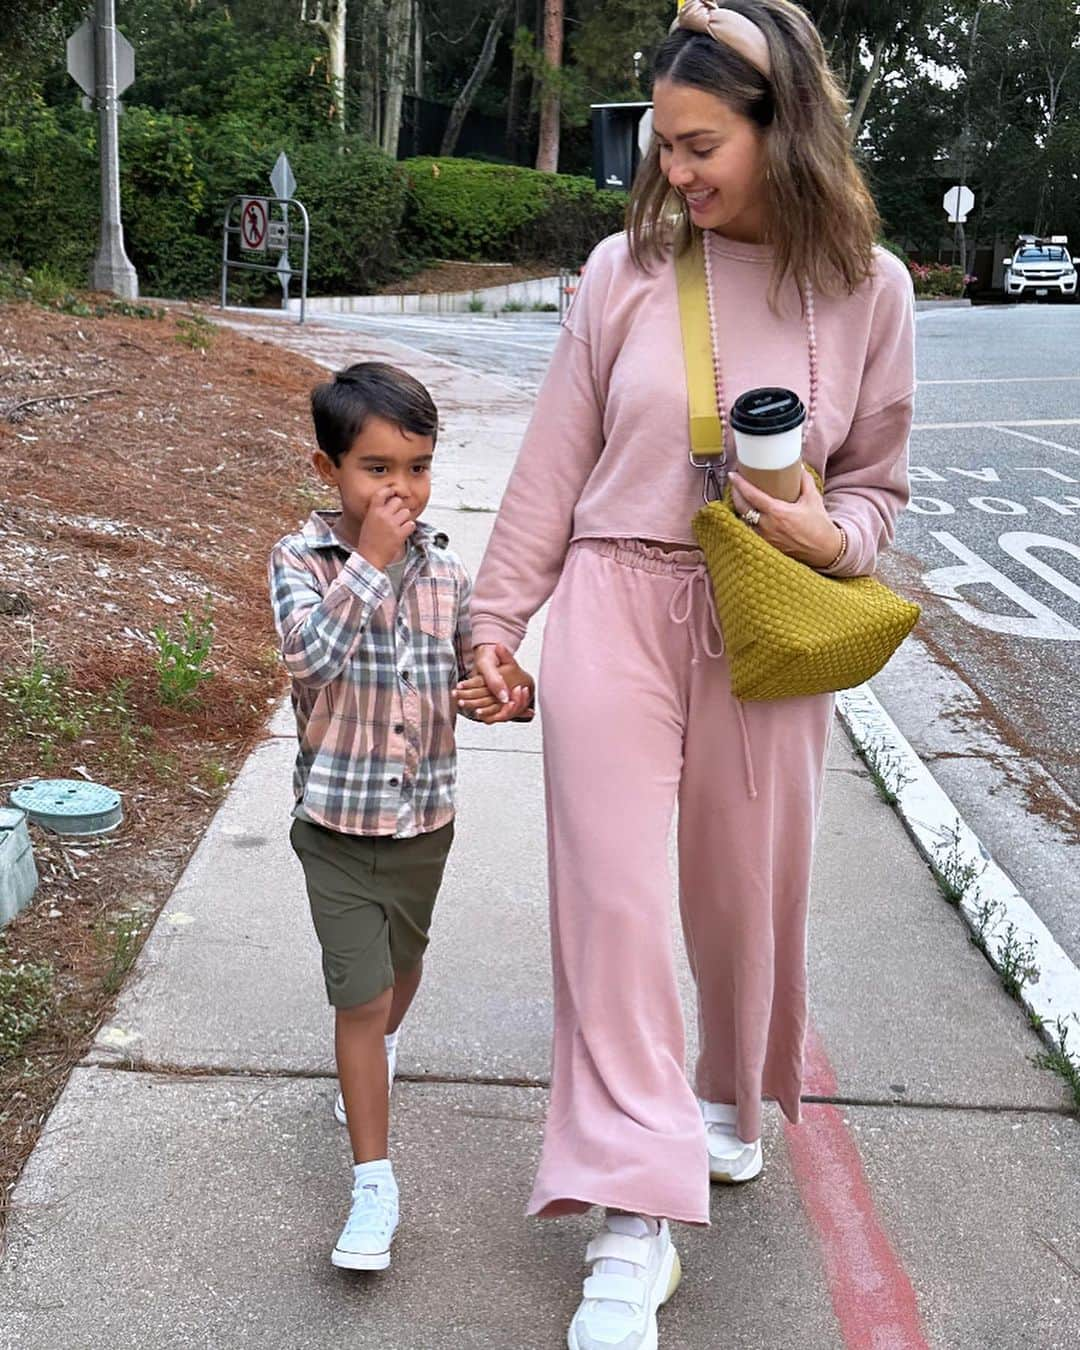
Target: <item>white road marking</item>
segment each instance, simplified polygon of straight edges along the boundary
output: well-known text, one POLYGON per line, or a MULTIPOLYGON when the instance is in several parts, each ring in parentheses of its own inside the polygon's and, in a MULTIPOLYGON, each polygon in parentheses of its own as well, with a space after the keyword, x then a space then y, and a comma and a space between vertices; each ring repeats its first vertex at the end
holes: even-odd
POLYGON ((1018 431, 1007 425, 999 424, 996 429, 1006 434, 1075 456, 1080 457, 1080 449, 1018 431))
POLYGON ((918 380, 919 388, 935 386, 1036 383, 1080 382, 1080 375, 1060 375, 1054 376, 999 377, 931 380, 918 380))

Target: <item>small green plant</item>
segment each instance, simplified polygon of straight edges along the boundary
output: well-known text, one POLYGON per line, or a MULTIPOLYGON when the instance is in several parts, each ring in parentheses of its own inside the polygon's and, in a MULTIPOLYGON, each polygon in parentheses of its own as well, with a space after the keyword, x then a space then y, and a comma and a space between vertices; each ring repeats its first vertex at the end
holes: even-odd
POLYGON ((1080 1114, 1080 1067, 1068 1043, 1069 1031, 1065 1018, 1059 1016, 1055 1023, 1055 1041, 1051 1048, 1034 1056, 1033 1061, 1036 1066, 1053 1072, 1063 1079, 1071 1093, 1076 1110, 1080 1114))
POLYGON ((559 308, 556 303, 548 302, 535 302, 529 307, 532 312, 551 313, 557 313, 559 308))
POLYGON ((105 970, 102 980, 103 990, 110 996, 118 991, 137 954, 139 942, 145 923, 145 911, 138 909, 99 921, 95 927, 95 942, 105 965, 105 970))
POLYGON ((212 788, 220 790, 227 786, 229 782, 229 773, 225 765, 218 762, 211 762, 203 767, 202 776, 207 785, 212 788))
POLYGON ((884 739, 883 740, 867 742, 860 752, 872 782, 880 798, 888 805, 895 806, 903 789, 914 780, 905 770, 901 757, 889 748, 884 739))
POLYGON ((176 340, 189 348, 205 353, 212 344, 217 332, 217 325, 211 322, 203 315, 196 312, 177 320, 176 340))
POLYGON ((957 819, 953 829, 944 831, 945 839, 936 847, 931 869, 945 898, 950 904, 959 907, 967 897, 984 869, 972 862, 965 859, 960 840, 960 823, 957 819))
POLYGON ((48 665, 39 650, 35 648, 29 665, 23 671, 7 676, 0 686, 0 700, 8 704, 17 734, 37 740, 45 749, 56 739, 74 741, 85 729, 91 709, 69 685, 68 673, 63 667, 48 665))
POLYGON ((524 312, 526 307, 521 301, 509 300, 501 306, 502 312, 507 313, 517 313, 524 312))
POLYGON ((485 311, 485 302, 477 296, 470 297, 467 308, 469 312, 478 313, 485 311))
POLYGON ((0 1062, 13 1059, 44 1022, 52 1005, 54 970, 48 962, 34 963, 12 960, 5 946, 0 943, 0 1062))
POLYGON ((1002 928, 996 954, 996 961, 1003 986, 1011 996, 1018 998, 1026 984, 1038 980, 1040 972, 1034 961, 1035 949, 1034 941, 1030 938, 1021 938, 1014 923, 1010 921, 1002 928))
POLYGON ((144 319, 160 320, 164 318, 167 312, 163 307, 157 307, 124 299, 115 299, 108 302, 96 305, 94 311, 95 317, 103 317, 114 316, 144 319))
POLYGON ((975 924, 971 939, 972 943, 981 951, 988 954, 988 934, 997 924, 1002 908, 1000 902, 996 900, 983 898, 980 893, 973 907, 975 924))
POLYGON ((207 596, 201 615, 195 616, 185 610, 181 617, 181 637, 177 641, 160 624, 151 631, 157 647, 154 663, 158 679, 158 692, 161 702, 169 706, 188 707, 198 706, 198 688, 213 675, 206 667, 212 644, 214 631, 211 602, 207 596))

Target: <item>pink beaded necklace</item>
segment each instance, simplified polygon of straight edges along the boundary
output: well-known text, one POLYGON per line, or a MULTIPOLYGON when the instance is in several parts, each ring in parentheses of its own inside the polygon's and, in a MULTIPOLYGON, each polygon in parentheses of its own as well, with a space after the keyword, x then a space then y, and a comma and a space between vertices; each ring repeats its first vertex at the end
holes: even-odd
MULTIPOLYGON (((717 335, 718 331, 715 314, 712 262, 713 235, 711 230, 703 230, 707 302, 711 336, 718 411, 726 440, 728 432, 728 413, 725 396, 717 335)), ((808 344, 809 385, 806 432, 813 426, 817 409, 818 385, 817 335, 815 317, 814 294, 811 283, 807 280, 801 285, 808 344)))

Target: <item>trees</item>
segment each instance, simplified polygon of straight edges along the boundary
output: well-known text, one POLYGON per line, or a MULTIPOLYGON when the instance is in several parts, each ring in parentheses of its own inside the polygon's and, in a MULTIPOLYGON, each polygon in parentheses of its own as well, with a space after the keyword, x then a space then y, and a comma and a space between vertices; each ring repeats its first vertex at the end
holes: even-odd
POLYGON ((543 23, 543 46, 544 70, 542 78, 540 101, 540 122, 536 169, 556 173, 558 166, 560 130, 560 87, 558 77, 562 69, 564 14, 564 0, 544 0, 543 23))
POLYGON ((461 128, 477 90, 483 82, 491 69, 500 32, 514 0, 497 0, 495 11, 489 24, 480 54, 453 107, 445 130, 440 149, 440 156, 452 155, 457 143, 461 128))

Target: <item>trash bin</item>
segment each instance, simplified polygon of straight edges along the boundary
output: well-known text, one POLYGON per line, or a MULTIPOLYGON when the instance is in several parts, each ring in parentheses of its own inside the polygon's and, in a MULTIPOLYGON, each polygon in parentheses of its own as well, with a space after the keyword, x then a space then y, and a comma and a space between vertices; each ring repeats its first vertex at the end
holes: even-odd
POLYGON ((653 106, 647 102, 592 105, 592 129, 594 176, 595 184, 598 189, 629 191, 635 173, 641 157, 638 141, 639 128, 643 115, 653 106))

